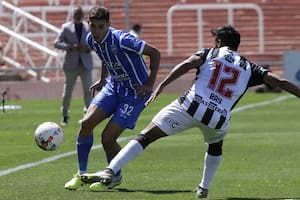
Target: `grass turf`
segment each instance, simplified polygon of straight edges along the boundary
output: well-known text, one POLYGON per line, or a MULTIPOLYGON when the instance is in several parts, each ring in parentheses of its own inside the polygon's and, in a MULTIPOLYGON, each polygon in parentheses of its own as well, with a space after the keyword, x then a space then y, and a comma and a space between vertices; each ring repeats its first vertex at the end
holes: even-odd
MULTIPOLYGON (((69 126, 63 128, 65 137, 63 144, 55 152, 46 152, 39 149, 35 144, 33 137, 34 129, 43 121, 53 121, 59 123, 60 119, 60 99, 50 100, 31 100, 9 101, 8 104, 17 104, 23 107, 19 110, 8 110, 0 115, 0 175, 0 200, 58 199, 62 200, 91 199, 154 200, 195 199, 194 189, 199 183, 203 166, 203 156, 207 147, 203 142, 200 132, 195 128, 175 136, 162 139, 150 145, 143 154, 124 167, 123 173, 124 181, 118 189, 97 193, 89 191, 86 185, 75 192, 65 191, 64 185, 76 171, 77 165, 75 151, 75 136, 79 127, 78 121, 82 116, 82 99, 76 99, 72 101, 69 126), (45 160, 68 152, 72 152, 68 156, 49 162, 45 160), (45 162, 32 167, 28 166, 40 161, 45 162)), ((299 100, 293 96, 282 101, 248 109, 233 113, 230 129, 224 143, 223 159, 209 192, 210 199, 225 199, 229 200, 242 199, 300 199, 299 189, 300 183, 300 167, 299 134, 300 126, 298 122, 299 116, 299 100)), ((138 122, 135 130, 126 130, 122 135, 123 137, 135 135, 147 125, 156 112, 178 96, 177 94, 162 94, 155 103, 151 104, 142 114, 138 122)), ((236 108, 271 100, 288 94, 257 94, 249 92, 236 108)), ((90 153, 89 172, 105 168, 105 158, 102 148, 96 148, 90 153)), ((96 127, 94 145, 100 145, 100 136, 104 123, 96 127)), ((121 142, 122 147, 128 140, 121 142)))

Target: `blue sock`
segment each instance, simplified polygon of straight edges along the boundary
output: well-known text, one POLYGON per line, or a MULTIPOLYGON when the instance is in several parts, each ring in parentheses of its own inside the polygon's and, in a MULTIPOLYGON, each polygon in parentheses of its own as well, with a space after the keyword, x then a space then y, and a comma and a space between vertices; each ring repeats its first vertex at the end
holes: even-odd
MULTIPOLYGON (((109 164, 110 162, 115 156, 115 155, 112 156, 107 154, 106 153, 107 161, 109 164)), ((121 170, 119 170, 119 171, 115 173, 115 176, 121 176, 121 170)))
POLYGON ((87 171, 88 159, 89 153, 93 144, 93 134, 92 134, 87 137, 83 137, 77 136, 77 151, 78 161, 79 173, 83 173, 87 171))

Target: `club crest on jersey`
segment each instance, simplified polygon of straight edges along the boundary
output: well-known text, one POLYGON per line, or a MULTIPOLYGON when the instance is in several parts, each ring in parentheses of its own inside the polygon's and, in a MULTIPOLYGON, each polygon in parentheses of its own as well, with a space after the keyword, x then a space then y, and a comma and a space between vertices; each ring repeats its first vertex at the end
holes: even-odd
POLYGON ((139 46, 140 40, 136 38, 133 40, 133 46, 136 48, 139 46))
POLYGON ((110 48, 113 54, 117 54, 117 49, 116 45, 111 45, 110 48))

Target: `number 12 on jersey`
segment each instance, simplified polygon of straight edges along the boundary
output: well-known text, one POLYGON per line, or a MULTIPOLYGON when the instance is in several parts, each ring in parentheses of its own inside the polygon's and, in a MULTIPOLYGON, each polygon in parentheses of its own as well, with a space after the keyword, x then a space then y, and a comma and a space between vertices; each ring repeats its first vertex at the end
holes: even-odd
POLYGON ((231 98, 233 94, 233 91, 227 86, 231 85, 235 85, 237 83, 240 72, 240 71, 234 68, 216 60, 214 60, 213 63, 214 67, 214 71, 210 80, 209 79, 208 88, 221 95, 227 98, 231 98))

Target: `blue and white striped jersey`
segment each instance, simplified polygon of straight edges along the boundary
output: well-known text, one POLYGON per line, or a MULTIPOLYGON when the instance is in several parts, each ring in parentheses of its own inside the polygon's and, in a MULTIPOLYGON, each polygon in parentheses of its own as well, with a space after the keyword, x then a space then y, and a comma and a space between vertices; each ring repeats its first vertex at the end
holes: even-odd
POLYGON ((101 43, 96 42, 93 38, 91 33, 88 34, 86 39, 88 44, 92 50, 94 50, 102 61, 103 64, 109 72, 111 77, 111 87, 115 90, 121 95, 127 96, 130 95, 136 96, 136 93, 134 87, 135 84, 143 85, 147 82, 148 78, 148 69, 146 64, 142 56, 142 54, 145 45, 145 41, 135 37, 127 32, 120 30, 115 29, 110 27, 107 33, 101 42, 101 43))

